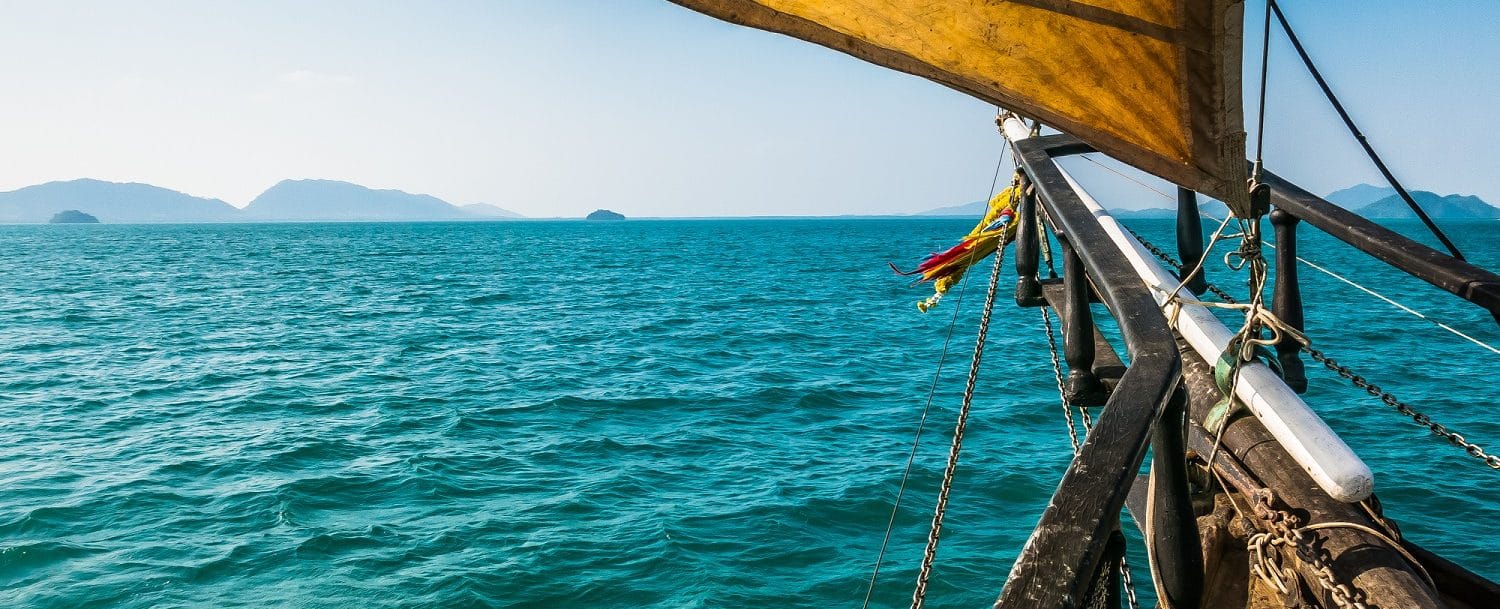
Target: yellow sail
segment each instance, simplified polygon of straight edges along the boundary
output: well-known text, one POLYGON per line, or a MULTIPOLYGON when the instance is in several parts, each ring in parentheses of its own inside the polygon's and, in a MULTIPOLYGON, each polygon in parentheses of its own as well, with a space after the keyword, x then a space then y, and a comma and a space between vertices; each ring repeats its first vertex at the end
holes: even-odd
POLYGON ((928 78, 1078 137, 1104 153, 1173 182, 1223 200, 1244 198, 1245 156, 1240 86, 1242 2, 1233 0, 671 0, 676 3, 730 22, 772 31, 820 44, 880 65, 928 78))

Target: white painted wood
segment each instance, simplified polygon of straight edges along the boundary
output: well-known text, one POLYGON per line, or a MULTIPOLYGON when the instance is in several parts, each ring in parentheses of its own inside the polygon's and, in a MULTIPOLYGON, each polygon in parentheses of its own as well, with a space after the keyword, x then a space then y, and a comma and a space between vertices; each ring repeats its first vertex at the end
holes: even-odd
MULTIPOLYGON (((1237 396, 1262 423, 1277 441, 1323 490, 1336 500, 1355 503, 1371 496, 1374 483, 1371 470, 1282 379, 1263 363, 1252 362, 1241 366, 1235 388, 1237 396)), ((1234 334, 1204 306, 1192 303, 1197 298, 1184 289, 1177 292, 1185 300, 1171 301, 1168 295, 1180 281, 1156 262, 1151 254, 1060 166, 1062 174, 1152 291, 1169 322, 1175 319, 1174 328, 1206 362, 1213 364, 1227 347, 1234 334)), ((1011 142, 1028 138, 1031 130, 1011 114, 1002 121, 1001 130, 1011 142)))
POLYGON ((1030 130, 1019 117, 1011 113, 1002 111, 999 116, 1001 121, 1000 128, 1005 138, 1013 143, 1030 137, 1030 130))

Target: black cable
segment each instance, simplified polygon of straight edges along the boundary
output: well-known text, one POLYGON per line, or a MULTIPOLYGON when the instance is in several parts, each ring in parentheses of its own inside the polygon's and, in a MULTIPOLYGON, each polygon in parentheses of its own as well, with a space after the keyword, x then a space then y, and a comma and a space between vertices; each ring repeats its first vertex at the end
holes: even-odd
POLYGON ((1257 130, 1256 141, 1255 175, 1253 177, 1258 180, 1262 166, 1263 156, 1263 140, 1266 109, 1266 99, 1268 75, 1268 61, 1271 12, 1272 1, 1267 0, 1267 5, 1263 31, 1263 38, 1261 64, 1257 130))
POLYGON ((1301 59, 1347 127, 1379 170, 1404 201, 1424 223, 1427 227, 1448 250, 1456 260, 1465 260, 1464 256, 1397 180, 1369 143, 1365 135, 1361 133, 1316 67, 1290 26, 1279 5, 1275 0, 1266 0, 1301 59))

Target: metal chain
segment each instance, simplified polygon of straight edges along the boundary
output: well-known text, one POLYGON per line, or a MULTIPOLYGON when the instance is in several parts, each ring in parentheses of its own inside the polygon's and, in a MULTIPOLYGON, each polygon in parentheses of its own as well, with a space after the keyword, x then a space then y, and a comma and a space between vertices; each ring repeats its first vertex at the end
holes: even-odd
POLYGON ((1316 348, 1308 346, 1302 348, 1311 358, 1350 382, 1354 386, 1364 390, 1401 414, 1411 418, 1414 422, 1430 429, 1432 433, 1445 439, 1454 446, 1462 448, 1467 454, 1481 460, 1493 469, 1500 470, 1500 455, 1490 455, 1481 447, 1466 440, 1463 436, 1443 425, 1434 421, 1427 415, 1415 409, 1353 371, 1328 357, 1316 348))
MULTIPOLYGON (((1467 441, 1464 436, 1439 423, 1433 421, 1428 415, 1416 410, 1349 368, 1340 364, 1316 348, 1305 345, 1300 348, 1314 360, 1350 382, 1354 387, 1364 390, 1401 414, 1411 418, 1415 423, 1428 427, 1434 434, 1445 439, 1455 446, 1463 449, 1467 454, 1480 460, 1493 469, 1500 470, 1500 455, 1491 455, 1478 445, 1467 441)), ((1181 272, 1182 265, 1165 252, 1131 229, 1125 229, 1158 258, 1181 272)), ((1212 283, 1207 283, 1207 288, 1226 302, 1237 304, 1237 300, 1212 283)))
POLYGON ((1292 592, 1295 588, 1289 588, 1282 578, 1295 578, 1295 573, 1281 564, 1267 549, 1278 546, 1292 549, 1294 557, 1312 567, 1320 585, 1328 591, 1335 605, 1344 609, 1370 609, 1364 603, 1363 593, 1347 584, 1339 582, 1330 565, 1330 557, 1313 532, 1299 526, 1301 521, 1295 516, 1273 507, 1271 492, 1258 492, 1255 498, 1254 510, 1264 523, 1268 531, 1250 537, 1249 546, 1257 562, 1251 570, 1262 579, 1285 594, 1292 592))
POLYGON ((1139 609, 1139 605, 1131 575, 1130 569, 1123 552, 1120 557, 1120 566, 1123 586, 1127 597, 1128 605, 1130 609, 1139 609))
POLYGON ((1050 352, 1052 366, 1067 426, 1068 433, 1072 448, 1075 455, 1079 452, 1081 445, 1076 430, 1076 425, 1072 413, 1072 408, 1067 401, 1064 379, 1062 374, 1056 339, 1049 312, 1050 306, 1044 305, 1039 308, 1043 321, 1050 352))
MULTIPOLYGON (((1293 514, 1273 508, 1273 495, 1267 491, 1256 495, 1257 512, 1265 521, 1268 533, 1251 537, 1249 544, 1263 560, 1267 556, 1263 548, 1267 542, 1292 549, 1296 558, 1310 566, 1320 586, 1327 590, 1335 605, 1343 609, 1369 609, 1362 601, 1362 593, 1339 581, 1330 566, 1332 558, 1313 532, 1299 526, 1300 522, 1293 514)), ((1226 256, 1226 260, 1237 259, 1238 263, 1229 263, 1233 270, 1248 269, 1251 309, 1245 326, 1241 329, 1239 339, 1248 340, 1260 336, 1262 326, 1256 312, 1262 309, 1262 301, 1269 268, 1261 252, 1260 224, 1258 219, 1246 225, 1242 222, 1242 239, 1238 250, 1226 256)), ((1281 573, 1296 576, 1286 570, 1262 569, 1258 563, 1254 570, 1264 578, 1267 574, 1278 573, 1273 583, 1284 593, 1295 592, 1301 588, 1287 589, 1280 580, 1281 573)), ((1226 292, 1205 281, 1215 294, 1231 303, 1236 302, 1226 292)), ((1236 361, 1236 369, 1245 361, 1242 357, 1236 361)), ((1299 346, 1308 347, 1304 339, 1299 346)))
MULTIPOLYGON (((1180 274, 1184 270, 1184 266, 1168 254, 1131 229, 1126 227, 1127 231, 1133 236, 1154 255, 1159 259, 1170 266, 1180 274)), ((1227 303, 1238 304, 1238 300, 1217 286, 1204 280, 1208 290, 1213 293, 1227 303)))
POLYGON ((939 494, 912 601, 911 609, 921 609, 924 605, 927 588, 930 578, 953 480, 966 426, 997 290, 998 280, 1002 270, 1006 242, 1002 241, 996 250, 994 263, 983 308, 960 410, 940 487, 939 494))

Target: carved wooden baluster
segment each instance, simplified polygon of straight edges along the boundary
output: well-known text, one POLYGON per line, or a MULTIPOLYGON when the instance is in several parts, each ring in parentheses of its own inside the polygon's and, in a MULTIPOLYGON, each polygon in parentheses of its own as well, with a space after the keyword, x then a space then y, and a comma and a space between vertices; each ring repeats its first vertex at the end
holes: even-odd
POLYGON ((1091 289, 1084 264, 1066 237, 1060 236, 1064 260, 1064 309, 1060 314, 1063 320, 1064 352, 1069 371, 1066 387, 1067 401, 1071 404, 1082 406, 1102 405, 1105 397, 1102 384, 1092 370, 1096 355, 1094 337, 1094 326, 1089 302, 1091 289))
POLYGON ((1203 591, 1204 568, 1196 519, 1191 500, 1186 471, 1184 414, 1187 401, 1186 387, 1179 386, 1165 406, 1157 421, 1152 438, 1151 484, 1153 508, 1150 512, 1152 537, 1146 541, 1151 547, 1150 553, 1160 568, 1158 587, 1171 601, 1167 605, 1177 609, 1198 609, 1203 591))
MULTIPOLYGON (((1203 256, 1203 233, 1196 193, 1189 189, 1179 187, 1176 229, 1178 254, 1184 268, 1179 274, 1179 279, 1198 265, 1203 256)), ((1207 290, 1206 267, 1185 285, 1194 294, 1201 295, 1207 290)))
MULTIPOLYGON (((1278 207, 1269 214, 1274 229, 1276 244, 1274 289, 1272 303, 1273 313, 1287 324, 1299 330, 1304 326, 1303 307, 1297 272, 1297 257, 1296 228, 1301 219, 1278 207)), ((1286 384, 1298 393, 1306 392, 1307 386, 1304 365, 1300 357, 1300 344, 1289 337, 1284 337, 1276 346, 1277 356, 1286 384)))
POLYGON ((1015 251, 1015 266, 1018 278, 1015 298, 1018 305, 1029 307, 1040 306, 1045 303, 1042 292, 1042 287, 1038 279, 1039 265, 1039 232, 1036 227, 1038 220, 1036 209, 1037 202, 1035 193, 1024 174, 1019 184, 1023 194, 1017 212, 1017 225, 1015 251))

